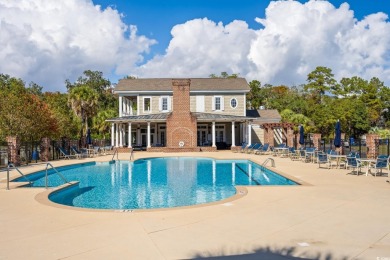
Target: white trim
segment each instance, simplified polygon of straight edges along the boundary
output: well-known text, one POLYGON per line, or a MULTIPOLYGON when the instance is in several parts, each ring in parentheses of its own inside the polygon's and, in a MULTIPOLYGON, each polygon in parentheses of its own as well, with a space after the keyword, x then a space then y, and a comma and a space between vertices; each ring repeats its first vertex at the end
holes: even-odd
MULTIPOLYGON (((149 91, 135 90, 133 91, 114 91, 114 94, 132 94, 136 95, 141 94, 157 94, 164 93, 171 94, 174 92, 172 91, 159 91, 157 90, 153 91, 149 91)), ((239 94, 246 93, 250 92, 250 90, 190 90, 190 93, 237 93, 239 94)))
POLYGON ((122 117, 123 111, 123 98, 120 94, 119 98, 118 103, 119 101, 119 117, 122 117))
POLYGON ((212 110, 217 111, 223 111, 224 109, 224 97, 219 95, 214 95, 212 101, 212 110), (216 109, 216 98, 219 98, 220 100, 219 105, 220 103, 220 109, 216 109))
POLYGON ((237 109, 238 105, 238 99, 236 97, 232 97, 234 98, 231 98, 229 104, 232 109, 237 109), (233 107, 232 104, 233 99, 236 100, 236 105, 237 106, 233 107))

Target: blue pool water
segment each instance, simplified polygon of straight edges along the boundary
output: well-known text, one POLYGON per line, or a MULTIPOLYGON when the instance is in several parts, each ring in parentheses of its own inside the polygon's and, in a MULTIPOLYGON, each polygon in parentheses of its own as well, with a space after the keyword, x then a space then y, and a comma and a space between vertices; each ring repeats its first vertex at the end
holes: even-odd
MULTIPOLYGON (((176 207, 206 203, 221 200, 233 196, 236 192, 235 185, 296 185, 298 184, 257 164, 247 160, 217 160, 205 158, 174 157, 158 158, 143 159, 133 162, 123 161, 99 163, 94 162, 62 167, 57 168, 68 181, 80 181, 78 185, 52 193, 48 198, 54 202, 75 207, 103 209, 140 209, 176 207)), ((45 170, 28 176, 34 187, 45 187, 45 170)), ((49 170, 48 185, 52 187, 64 184, 60 177, 53 170, 49 170)), ((26 181, 22 177, 16 181, 26 181)))

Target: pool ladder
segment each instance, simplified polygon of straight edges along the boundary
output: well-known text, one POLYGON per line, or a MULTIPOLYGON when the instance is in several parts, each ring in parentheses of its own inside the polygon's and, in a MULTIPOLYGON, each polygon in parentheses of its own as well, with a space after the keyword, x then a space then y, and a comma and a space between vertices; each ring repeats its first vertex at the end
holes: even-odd
POLYGON ((275 167, 275 162, 273 158, 267 158, 262 164, 262 166, 264 166, 269 162, 271 162, 271 166, 274 167, 275 167))
MULTIPOLYGON (((45 187, 47 190, 48 186, 48 167, 50 166, 56 173, 64 182, 65 183, 69 183, 70 185, 70 182, 66 180, 66 179, 51 163, 47 163, 46 165, 45 174, 45 187)), ((9 190, 9 174, 10 168, 12 168, 14 169, 29 182, 30 186, 31 185, 34 183, 28 179, 19 169, 19 168, 14 165, 15 164, 10 163, 7 167, 7 190, 9 190)))

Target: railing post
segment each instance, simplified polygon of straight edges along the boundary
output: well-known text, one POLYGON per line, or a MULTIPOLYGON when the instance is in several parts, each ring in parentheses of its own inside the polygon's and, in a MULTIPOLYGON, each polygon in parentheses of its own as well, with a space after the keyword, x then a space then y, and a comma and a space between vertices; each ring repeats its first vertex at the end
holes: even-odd
POLYGON ((9 190, 9 164, 7 167, 7 190, 9 190))

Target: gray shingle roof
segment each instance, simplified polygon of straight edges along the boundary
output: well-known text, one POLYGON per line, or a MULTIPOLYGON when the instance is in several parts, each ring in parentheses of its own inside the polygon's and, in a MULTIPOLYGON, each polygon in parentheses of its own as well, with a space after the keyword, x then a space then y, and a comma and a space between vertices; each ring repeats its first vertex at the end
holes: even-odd
MULTIPOLYGON (((135 116, 129 116, 112 118, 105 121, 112 122, 143 122, 150 121, 155 122, 157 121, 162 122, 166 121, 166 120, 171 113, 162 113, 158 114, 155 114, 135 116)), ((233 120, 237 121, 241 121, 254 119, 254 118, 242 116, 229 115, 219 114, 206 113, 192 112, 192 116, 193 115, 200 121, 229 121, 227 120, 233 121, 233 120)))
MULTIPOLYGON (((224 91, 222 90, 231 91, 235 90, 242 91, 249 91, 250 89, 246 79, 242 78, 191 78, 190 91, 210 91, 214 90, 219 91, 224 91)), ((172 78, 146 78, 144 79, 124 79, 120 80, 115 88, 115 91, 172 91, 172 78)))
POLYGON ((269 109, 260 109, 258 110, 247 110, 246 115, 250 117, 255 117, 254 123, 268 123, 279 122, 281 121, 281 117, 278 111, 277 110, 269 109))

